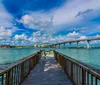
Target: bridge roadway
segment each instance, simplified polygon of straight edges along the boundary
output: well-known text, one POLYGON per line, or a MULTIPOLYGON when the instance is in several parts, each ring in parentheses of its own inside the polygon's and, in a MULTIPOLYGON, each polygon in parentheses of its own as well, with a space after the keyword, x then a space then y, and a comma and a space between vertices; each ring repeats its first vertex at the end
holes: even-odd
POLYGON ((98 38, 93 38, 81 39, 76 40, 66 41, 58 44, 70 43, 76 42, 87 41, 100 40, 100 37, 96 37, 98 38))
POLYGON ((51 47, 59 45, 60 46, 62 44, 66 45, 64 44, 69 43, 69 47, 71 47, 71 43, 72 43, 76 42, 77 44, 77 48, 79 43, 79 42, 83 41, 87 41, 87 48, 90 48, 90 41, 99 40, 100 40, 100 37, 95 37, 97 38, 92 38, 82 39, 74 40, 66 41, 54 44, 50 45, 47 46, 50 47, 51 47))
POLYGON ((46 56, 46 59, 43 57, 42 56, 39 62, 36 66, 31 72, 27 78, 22 84, 23 85, 73 85, 70 79, 69 78, 64 72, 60 66, 61 65, 58 65, 54 57, 53 57, 49 55, 50 56, 46 56))

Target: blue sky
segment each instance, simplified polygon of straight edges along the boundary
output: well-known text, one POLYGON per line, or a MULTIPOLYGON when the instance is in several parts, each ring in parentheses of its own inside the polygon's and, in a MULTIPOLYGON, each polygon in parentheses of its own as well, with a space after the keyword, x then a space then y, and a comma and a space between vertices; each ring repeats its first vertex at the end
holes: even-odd
MULTIPOLYGON (((37 43, 39 44, 44 43, 48 43, 48 44, 60 42, 70 40, 77 39, 81 39, 93 37, 100 37, 100 0, 0 0, 0 44, 22 45, 33 45, 37 43)), ((95 44, 100 43, 100 41, 95 41, 90 43, 95 44)))

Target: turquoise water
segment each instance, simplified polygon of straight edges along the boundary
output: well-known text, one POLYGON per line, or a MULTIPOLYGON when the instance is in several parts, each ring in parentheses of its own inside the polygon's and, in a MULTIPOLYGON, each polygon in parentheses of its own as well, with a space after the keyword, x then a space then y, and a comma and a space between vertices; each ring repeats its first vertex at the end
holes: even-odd
POLYGON ((94 67, 99 68, 100 68, 100 49, 56 49, 57 51, 71 57, 72 58, 73 58, 80 61, 88 64, 94 67))
MULTIPOLYGON (((88 64, 97 68, 100 68, 100 49, 65 49, 61 48, 63 49, 59 48, 61 49, 54 49, 57 50, 59 52, 60 52, 75 59, 88 64)), ((5 64, 10 63, 23 58, 28 56, 34 53, 35 53, 41 49, 27 48, 0 48, 0 64, 5 64)), ((48 50, 47 48, 46 50, 48 50)))
POLYGON ((0 48, 0 64, 7 64, 15 61, 21 59, 30 55, 38 51, 39 51, 39 49, 27 48, 0 48))
MULTIPOLYGON (((63 49, 59 48, 61 49, 54 49, 57 51, 71 57, 72 58, 73 58, 80 61, 88 64, 95 67, 95 68, 99 68, 100 70, 100 49, 63 49)), ((30 55, 39 51, 40 50, 44 50, 42 49, 38 49, 30 48, 0 48, 0 63, 2 67, 2 64, 7 64, 21 59, 30 55)), ((100 85, 100 81, 98 79, 98 85, 100 85)), ((50 50, 48 49, 44 49, 45 50, 50 50)))

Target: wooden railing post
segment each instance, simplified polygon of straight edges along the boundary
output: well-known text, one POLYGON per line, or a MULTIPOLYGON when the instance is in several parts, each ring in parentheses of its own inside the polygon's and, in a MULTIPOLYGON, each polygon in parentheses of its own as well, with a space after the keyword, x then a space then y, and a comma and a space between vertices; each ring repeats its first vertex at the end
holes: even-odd
POLYGON ((82 67, 82 85, 86 85, 86 72, 82 67))
POLYGON ((11 73, 10 69, 6 74, 6 85, 10 85, 11 82, 10 81, 11 77, 10 73, 11 73))
POLYGON ((21 66, 21 83, 23 81, 24 73, 24 63, 22 63, 21 66))
POLYGON ((73 79, 73 63, 71 61, 71 79, 73 79))
POLYGON ((32 61, 33 60, 29 59, 29 73, 31 71, 32 67, 32 61))
POLYGON ((1 85, 4 85, 4 74, 2 74, 2 76, 1 85))

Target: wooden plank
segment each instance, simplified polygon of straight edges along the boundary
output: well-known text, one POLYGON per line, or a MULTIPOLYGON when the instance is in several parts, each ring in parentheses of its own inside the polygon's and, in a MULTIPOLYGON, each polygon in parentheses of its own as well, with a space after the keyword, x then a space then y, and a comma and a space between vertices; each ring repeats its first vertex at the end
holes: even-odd
POLYGON ((58 83, 61 83, 61 85, 73 85, 73 84, 68 76, 66 76, 63 70, 59 64, 57 64, 57 62, 54 57, 53 57, 47 56, 49 57, 45 57, 47 58, 45 59, 41 57, 40 61, 39 62, 36 66, 31 72, 27 79, 21 84, 24 85, 58 85, 58 83))

